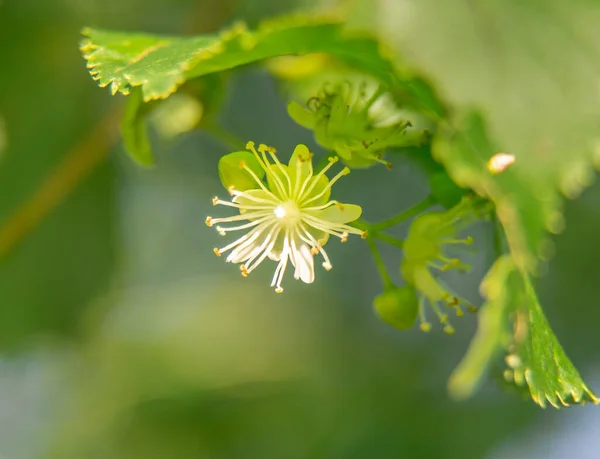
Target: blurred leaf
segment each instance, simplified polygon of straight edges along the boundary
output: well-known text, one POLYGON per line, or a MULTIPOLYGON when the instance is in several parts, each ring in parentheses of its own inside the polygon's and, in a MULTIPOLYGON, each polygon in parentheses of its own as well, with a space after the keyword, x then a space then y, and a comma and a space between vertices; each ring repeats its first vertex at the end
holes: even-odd
POLYGON ((512 259, 508 256, 503 256, 497 260, 487 274, 481 285, 482 294, 487 298, 478 315, 478 328, 466 354, 451 376, 448 385, 451 396, 458 398, 464 398, 473 394, 492 361, 505 347, 510 340, 510 321, 509 316, 515 306, 514 276, 518 276, 512 259))
POLYGON ((78 335, 81 316, 89 300, 107 287, 114 261, 115 171, 112 163, 105 160, 114 142, 114 118, 102 119, 107 107, 89 82, 89 78, 81 69, 81 56, 73 46, 73 37, 79 27, 73 17, 51 7, 52 14, 43 14, 19 2, 9 4, 5 2, 0 6, 0 53, 6 60, 0 75, 0 111, 5 120, 9 142, 0 163, 0 351, 15 350, 31 344, 40 338, 71 337, 78 335), (30 62, 26 56, 35 56, 30 62))
POLYGON ((460 202, 462 198, 468 191, 457 186, 451 178, 450 178, 445 170, 441 170, 431 174, 428 181, 432 196, 435 198, 436 202, 446 209, 449 209, 455 206, 460 202))
POLYGON ((448 126, 461 132, 462 144, 474 148, 472 154, 479 153, 479 162, 472 156, 466 168, 464 155, 439 154, 439 158, 460 184, 486 192, 496 203, 510 234, 509 239, 518 264, 532 268, 543 241, 543 230, 557 222, 558 201, 555 190, 559 189, 569 196, 575 196, 594 179, 591 165, 599 137, 600 105, 596 97, 600 64, 600 3, 587 0, 534 0, 523 2, 493 1, 489 2, 421 0, 405 0, 394 2, 382 2, 379 26, 393 39, 398 55, 428 76, 450 104, 459 110, 472 109, 479 112, 490 136, 497 142, 492 150, 481 144, 480 129, 459 124, 448 126), (515 155, 519 178, 506 186, 495 184, 498 193, 491 193, 495 180, 490 180, 485 162, 492 154, 503 152, 515 155))
POLYGON ((512 257, 519 268, 531 271, 537 267, 537 257, 546 255, 547 243, 547 230, 555 228, 556 220, 560 218, 560 198, 554 188, 551 179, 542 175, 532 178, 524 166, 518 161, 501 173, 493 174, 488 168, 489 160, 501 150, 488 136, 483 118, 475 112, 470 112, 462 116, 457 116, 452 124, 443 125, 434 141, 433 150, 434 156, 446 165, 448 172, 458 185, 473 189, 483 196, 490 198, 496 204, 496 213, 505 230, 512 257))
POLYGON ((0 115, 0 161, 2 160, 2 156, 4 152, 8 145, 8 137, 6 125, 5 121, 1 114, 0 115))

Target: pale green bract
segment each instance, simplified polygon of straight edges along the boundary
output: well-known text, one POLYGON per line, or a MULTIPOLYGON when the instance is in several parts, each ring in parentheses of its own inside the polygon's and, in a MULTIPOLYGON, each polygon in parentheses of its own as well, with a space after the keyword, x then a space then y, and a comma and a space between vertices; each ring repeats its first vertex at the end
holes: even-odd
POLYGON ((244 235, 224 247, 213 249, 217 257, 229 252, 226 261, 239 264, 242 275, 246 277, 267 258, 278 262, 271 284, 279 294, 283 291, 282 282, 289 261, 295 268, 294 278, 310 284, 315 280, 314 256, 319 255, 323 258, 323 266, 327 271, 333 266, 323 247, 331 235, 345 243, 350 233, 366 237, 366 233, 346 224, 359 218, 362 212, 360 207, 330 199, 331 188, 339 179, 350 172, 346 167, 329 181, 325 174, 337 161, 337 157, 329 158, 329 164, 318 173, 313 170, 311 153, 305 145, 297 145, 287 166, 282 164, 277 157, 275 149, 262 144, 256 149, 253 142, 249 142, 246 147, 251 153, 233 152, 230 161, 227 154, 221 161, 227 163, 237 162, 239 170, 237 177, 232 168, 228 167, 227 180, 223 183, 233 197, 230 202, 214 197, 212 204, 237 208, 239 215, 219 218, 207 217, 206 222, 208 226, 216 226, 217 231, 225 237, 229 232, 243 231, 244 235), (249 167, 249 158, 254 158, 254 167, 249 167), (249 178, 253 179, 254 185, 251 189, 248 184, 249 178), (222 223, 236 223, 232 226, 221 226, 222 223), (267 184, 261 179, 266 176, 267 184), (236 224, 244 221, 248 223, 236 224))

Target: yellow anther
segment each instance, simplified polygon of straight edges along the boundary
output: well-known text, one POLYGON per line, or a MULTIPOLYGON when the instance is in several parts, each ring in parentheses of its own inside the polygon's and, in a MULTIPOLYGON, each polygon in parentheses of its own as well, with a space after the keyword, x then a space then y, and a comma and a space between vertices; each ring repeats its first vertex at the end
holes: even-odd
POLYGON ((231 196, 233 196, 234 195, 235 187, 236 186, 232 185, 228 187, 228 191, 231 196))
POLYGON ((385 166, 388 170, 392 170, 393 166, 394 165, 390 162, 386 162, 385 165, 385 166))
POLYGON ((468 302, 467 307, 468 311, 472 313, 474 313, 478 312, 478 308, 473 305, 469 303, 468 302))
POLYGON ((453 334, 455 333, 455 329, 449 324, 446 324, 443 329, 444 332, 448 334, 453 334))
POLYGON ((241 160, 239 164, 239 168, 242 169, 244 169, 246 166, 246 162, 245 160, 241 160))
POLYGON ((248 277, 249 274, 247 269, 245 265, 242 264, 240 267, 240 270, 243 277, 248 277))
POLYGON ((349 169, 351 168, 345 167, 342 172, 344 174, 342 175, 346 175, 350 174, 351 170, 349 169))
POLYGON ((252 141, 248 141, 245 148, 249 150, 253 150, 255 146, 255 143, 252 141))
POLYGON ((431 324, 427 322, 424 322, 420 324, 420 329, 424 332, 429 332, 431 329, 431 324))
POLYGON ((217 226, 217 231, 221 236, 225 236, 226 235, 226 231, 221 227, 217 226))
POLYGON ((273 154, 277 153, 276 152, 276 149, 265 144, 260 144, 258 148, 258 151, 261 153, 267 152, 273 154))
POLYGON ((284 289, 281 287, 277 287, 275 290, 276 293, 282 293, 284 289))
POLYGON ((456 307, 455 310, 457 317, 462 317, 464 314, 463 310, 459 307, 456 307))
POLYGON ((333 157, 328 157, 328 161, 331 163, 335 163, 340 159, 336 156, 331 156, 333 157))
POLYGON ((449 295, 447 295, 445 299, 445 300, 448 305, 449 306, 454 307, 458 305, 459 304, 459 300, 457 297, 449 295))
POLYGON ((343 232, 341 236, 340 235, 341 242, 345 243, 346 241, 347 243, 348 234, 347 232, 343 232))
POLYGON ((216 206, 217 205, 219 200, 218 196, 214 196, 216 197, 213 197, 212 202, 213 206, 216 206))
POLYGON ((474 241, 473 237, 471 236, 467 236, 464 242, 465 245, 472 245, 474 241))
POLYGON ((442 314, 440 317, 440 321, 443 325, 444 324, 448 322, 448 315, 446 314, 442 314))
POLYGON ((368 231, 364 231, 361 235, 362 240, 363 239, 366 239, 368 236, 368 231))
POLYGON ((332 265, 328 262, 324 262, 323 261, 322 266, 328 271, 332 269, 332 265))
POLYGON ((310 253, 313 255, 317 255, 319 252, 318 248, 316 247, 314 247, 310 249, 310 253))
POLYGON ((213 223, 212 225, 212 217, 208 216, 205 221, 206 225, 210 227, 212 227, 213 223))
POLYGON ((344 205, 341 203, 336 201, 335 203, 338 208, 340 211, 344 211, 344 205))
POLYGON ((218 248, 214 248, 213 250, 216 256, 219 257, 221 256, 221 254, 218 248))

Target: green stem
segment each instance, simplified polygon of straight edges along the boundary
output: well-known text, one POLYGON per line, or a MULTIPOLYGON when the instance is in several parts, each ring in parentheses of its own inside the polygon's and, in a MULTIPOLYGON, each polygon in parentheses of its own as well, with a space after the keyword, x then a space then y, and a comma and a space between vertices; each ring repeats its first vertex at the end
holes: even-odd
POLYGON ((377 239, 388 244, 398 248, 402 250, 404 241, 401 239, 382 232, 374 228, 374 225, 360 219, 359 219, 352 223, 357 228, 368 232, 368 239, 377 239))
POLYGON ((366 240, 368 246, 371 252, 376 266, 381 278, 384 288, 388 288, 394 285, 392 280, 388 273, 375 241, 371 238, 369 236, 366 240))
POLYGON ((245 142, 239 138, 234 134, 216 124, 212 123, 208 123, 201 126, 204 130, 215 138, 229 147, 236 151, 243 150, 245 149, 246 142, 245 142))
POLYGON ((404 241, 402 239, 386 234, 387 233, 376 232, 374 236, 376 238, 388 244, 398 248, 402 250, 404 241))
POLYGON ((371 225, 371 229, 378 232, 397 225, 407 220, 412 217, 417 215, 432 206, 436 204, 435 198, 430 194, 429 196, 419 203, 397 215, 390 218, 381 222, 371 225))

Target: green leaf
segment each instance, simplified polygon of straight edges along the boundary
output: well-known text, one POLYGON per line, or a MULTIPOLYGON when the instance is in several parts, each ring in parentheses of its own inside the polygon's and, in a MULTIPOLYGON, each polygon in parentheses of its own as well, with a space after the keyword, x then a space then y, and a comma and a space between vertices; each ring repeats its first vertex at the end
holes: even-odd
POLYGON ((529 273, 536 272, 539 257, 547 257, 548 231, 559 232, 562 223, 561 200, 555 181, 556 173, 545 175, 548 170, 534 168, 526 161, 521 161, 523 154, 515 155, 514 165, 507 163, 498 168, 492 167, 493 159, 505 151, 496 140, 491 140, 481 114, 472 111, 465 114, 457 114, 447 123, 441 126, 433 146, 434 156, 445 164, 449 173, 458 185, 471 188, 495 202, 497 218, 504 228, 511 258, 516 268, 511 272, 507 265, 499 271, 492 271, 482 286, 489 299, 482 311, 478 331, 465 358, 450 379, 449 386, 451 394, 458 398, 470 395, 476 387, 489 363, 502 348, 511 348, 509 339, 511 313, 516 315, 515 346, 524 343, 516 357, 509 357, 508 362, 516 366, 513 376, 518 383, 526 382, 533 399, 542 406, 548 401, 555 406, 559 403, 597 401, 595 396, 583 382, 572 363, 568 360, 545 319, 529 281, 529 273), (495 284, 508 291, 497 297, 488 294, 495 284), (528 329, 523 332, 518 326, 524 316, 530 320, 528 329), (525 335, 519 339, 519 332, 525 335))
POLYGON ((154 165, 155 160, 151 150, 151 146, 148 134, 148 130, 143 115, 143 99, 141 90, 137 89, 133 91, 126 105, 125 110, 121 124, 121 131, 126 149, 134 160, 139 164, 145 166, 149 166, 154 165))
POLYGON ((91 75, 96 79, 101 87, 110 85, 112 94, 119 92, 129 95, 133 87, 142 86, 144 101, 165 98, 176 90, 185 80, 184 74, 193 62, 216 52, 221 40, 216 36, 204 36, 192 38, 159 36, 99 30, 86 28, 81 33, 86 36, 81 45, 81 49, 88 63, 91 75))
POLYGON ((581 404, 589 401, 598 404, 600 400, 583 381, 580 375, 560 345, 544 315, 528 275, 519 272, 510 256, 506 255, 498 259, 490 270, 482 284, 482 291, 487 299, 480 312, 478 328, 467 353, 449 380, 449 391, 452 396, 459 399, 470 396, 474 392, 492 361, 503 351, 509 351, 506 362, 510 369, 506 370, 505 377, 519 386, 527 386, 533 400, 544 408, 547 401, 557 409, 561 403, 564 407, 571 403, 581 404))
POLYGON ((110 85, 112 93, 130 94, 132 88, 142 86, 144 101, 166 98, 189 79, 277 56, 327 53, 335 56, 347 65, 366 71, 405 96, 409 104, 421 107, 424 111, 439 116, 442 109, 433 92, 422 80, 407 75, 402 80, 398 77, 395 65, 382 53, 380 43, 374 38, 363 35, 351 35, 345 32, 339 19, 334 17, 311 17, 296 16, 279 18, 262 23, 256 31, 249 31, 242 22, 217 34, 192 37, 178 37, 122 32, 85 28, 81 33, 86 37, 81 44, 81 49, 91 74, 102 88, 110 85))
POLYGON ((224 187, 228 190, 231 186, 240 191, 258 188, 258 184, 249 172, 242 168, 240 164, 244 164, 256 174, 257 178, 261 180, 264 178, 265 172, 256 158, 253 154, 247 151, 238 151, 226 155, 220 158, 218 166, 219 177, 224 187))
POLYGON ((489 198, 495 203, 497 216, 504 228, 512 256, 518 268, 527 271, 534 271, 537 267, 538 257, 547 257, 548 239, 547 231, 558 231, 561 220, 560 208, 561 202, 560 197, 551 182, 545 176, 532 177, 529 170, 518 159, 501 173, 492 173, 489 168, 489 161, 497 154, 503 152, 499 145, 489 138, 482 117, 473 111, 462 116, 456 115, 451 123, 442 125, 434 141, 433 153, 436 158, 445 164, 450 175, 459 186, 473 189, 481 195, 489 198))
POLYGON ((441 170, 433 173, 429 176, 429 186, 431 191, 431 195, 435 198, 436 202, 446 209, 450 209, 458 204, 467 191, 464 189, 458 186, 451 180, 446 171, 441 170))
POLYGON ((560 405, 567 406, 571 403, 582 404, 589 401, 599 405, 600 400, 583 381, 579 373, 562 348, 543 313, 533 286, 528 276, 524 276, 522 283, 522 302, 517 314, 513 344, 514 352, 507 356, 506 361, 511 370, 507 370, 507 374, 518 385, 527 385, 529 389, 532 399, 542 407, 546 407, 546 401, 558 409, 560 405))
MULTIPOLYGON (((542 234, 548 225, 558 228, 560 219, 557 189, 569 196, 575 196, 594 179, 591 163, 598 158, 600 107, 597 100, 598 74, 600 67, 600 30, 597 26, 600 3, 587 0, 547 0, 471 2, 460 0, 408 0, 401 2, 385 2, 377 17, 381 20, 378 25, 393 41, 398 58, 410 63, 432 81, 452 108, 459 111, 474 110, 481 114, 489 134, 497 143, 494 153, 505 152, 515 156, 520 178, 518 186, 499 191, 512 193, 514 200, 503 209, 495 193, 492 197, 504 215, 503 224, 512 218, 509 213, 518 211, 509 238, 519 263, 531 268, 543 242, 542 234), (517 200, 534 213, 527 230, 524 224, 528 214, 515 209, 517 200), (533 209, 537 201, 541 209, 533 209)), ((465 159, 440 154, 440 159, 461 183, 475 189, 490 188, 490 182, 484 162, 470 161, 468 172, 455 163, 465 159)), ((463 134, 463 144, 478 144, 477 132, 463 134)))
POLYGON ((225 85, 223 75, 215 74, 196 79, 185 85, 177 95, 166 100, 156 101, 144 104, 141 88, 135 88, 127 101, 121 125, 121 131, 126 150, 137 163, 143 166, 152 166, 155 162, 148 133, 149 127, 153 128, 161 139, 171 139, 200 125, 206 125, 212 122, 223 96, 225 85))

